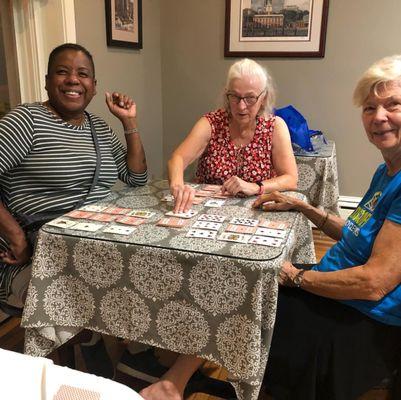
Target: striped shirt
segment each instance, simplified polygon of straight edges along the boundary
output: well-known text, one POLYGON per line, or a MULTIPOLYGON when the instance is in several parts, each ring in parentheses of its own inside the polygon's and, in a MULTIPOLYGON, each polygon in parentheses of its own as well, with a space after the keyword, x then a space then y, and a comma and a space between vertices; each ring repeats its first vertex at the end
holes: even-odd
MULTIPOLYGON (((0 121, 0 190, 4 204, 13 213, 34 214, 40 212, 70 210, 80 200, 85 197, 92 183, 96 164, 96 153, 88 119, 80 126, 72 125, 61 120, 40 103, 35 103, 18 106, 0 121)), ((118 178, 130 186, 144 185, 147 180, 147 173, 137 174, 128 169, 126 161, 126 150, 109 126, 100 117, 90 114, 98 137, 101 156, 101 166, 98 183, 87 199, 87 203, 102 199, 109 194, 111 188, 118 178)))
MULTIPOLYGON (((40 103, 19 105, 0 121, 0 191, 1 201, 12 214, 21 213, 30 215, 43 212, 66 212, 72 209, 81 199, 85 198, 93 181, 97 155, 93 141, 89 121, 87 117, 81 126, 72 125, 57 117, 40 103)), ((117 178, 131 186, 145 185, 147 181, 147 172, 135 173, 129 170, 126 161, 126 150, 110 127, 100 117, 90 114, 98 138, 101 158, 101 164, 98 182, 84 203, 90 203, 102 199, 108 195, 117 178)), ((8 297, 12 279, 24 266, 16 267, 0 263, 0 301, 8 297)), ((0 251, 6 249, 7 243, 0 236, 0 251)))

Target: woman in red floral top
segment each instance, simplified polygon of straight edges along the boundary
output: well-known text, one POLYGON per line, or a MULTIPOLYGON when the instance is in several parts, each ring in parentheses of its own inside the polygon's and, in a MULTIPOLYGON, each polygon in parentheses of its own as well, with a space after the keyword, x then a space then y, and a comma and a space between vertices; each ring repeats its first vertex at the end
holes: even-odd
POLYGON ((275 98, 275 94, 271 76, 257 63, 247 58, 233 64, 228 72, 225 94, 225 108, 208 113, 199 120, 185 139, 174 152, 168 164, 170 187, 171 192, 175 199, 175 212, 190 210, 194 196, 194 188, 184 184, 183 176, 185 168, 195 160, 199 158, 196 176, 198 183, 221 184, 223 193, 250 196, 271 192, 275 190, 291 190, 297 188, 297 169, 287 126, 282 119, 271 114, 275 98))

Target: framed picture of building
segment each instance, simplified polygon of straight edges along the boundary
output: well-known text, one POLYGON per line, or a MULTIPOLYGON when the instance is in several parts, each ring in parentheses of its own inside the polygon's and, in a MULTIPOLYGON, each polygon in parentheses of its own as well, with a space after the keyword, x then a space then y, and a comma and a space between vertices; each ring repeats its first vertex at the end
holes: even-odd
POLYGON ((324 57, 329 0, 226 0, 225 41, 225 57, 324 57))
POLYGON ((106 22, 107 44, 108 46, 117 47, 122 47, 140 49, 142 48, 142 0, 105 0, 106 14, 106 22))

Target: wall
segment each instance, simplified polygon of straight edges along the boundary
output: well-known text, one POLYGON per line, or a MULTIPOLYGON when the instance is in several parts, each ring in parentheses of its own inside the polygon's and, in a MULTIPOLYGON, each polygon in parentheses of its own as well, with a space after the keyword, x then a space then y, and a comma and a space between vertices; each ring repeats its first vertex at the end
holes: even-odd
POLYGON ((94 57, 97 80, 97 94, 88 108, 93 112, 101 116, 123 137, 121 125, 114 116, 110 114, 104 101, 104 91, 120 91, 131 95, 137 103, 138 119, 139 126, 147 157, 150 174, 156 177, 161 177, 163 165, 162 148, 162 120, 160 52, 160 0, 142 0, 143 14, 143 50, 137 50, 118 48, 108 48, 106 44, 105 15, 104 1, 94 0, 75 0, 75 10, 77 42, 88 48, 94 57))
MULTIPOLYGON (((328 137, 336 141, 340 181, 340 195, 359 196, 364 193, 374 169, 381 160, 380 154, 367 142, 360 120, 360 111, 353 107, 351 99, 353 89, 360 74, 374 61, 383 56, 401 52, 400 44, 401 26, 399 19, 401 12, 401 2, 397 0, 384 0, 380 2, 361 0, 330 0, 325 59, 305 59, 265 58, 256 60, 270 68, 279 89, 278 107, 292 103, 307 117, 311 128, 322 130, 328 137)), ((205 112, 214 108, 224 85, 226 71, 235 58, 224 58, 223 50, 224 40, 225 0, 169 0, 161 2, 162 28, 162 78, 164 141, 163 153, 166 161, 174 148, 184 137, 196 120, 205 112)))

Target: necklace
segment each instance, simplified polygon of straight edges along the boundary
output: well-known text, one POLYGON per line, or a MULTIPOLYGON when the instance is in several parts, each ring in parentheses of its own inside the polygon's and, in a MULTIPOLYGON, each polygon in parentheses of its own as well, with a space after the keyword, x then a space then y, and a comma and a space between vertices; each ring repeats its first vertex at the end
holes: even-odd
POLYGON ((46 107, 50 112, 63 121, 73 125, 78 126, 82 125, 85 120, 85 116, 83 112, 79 117, 80 118, 73 118, 67 119, 62 117, 50 103, 48 100, 44 102, 42 102, 42 105, 46 107))

